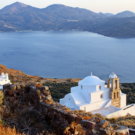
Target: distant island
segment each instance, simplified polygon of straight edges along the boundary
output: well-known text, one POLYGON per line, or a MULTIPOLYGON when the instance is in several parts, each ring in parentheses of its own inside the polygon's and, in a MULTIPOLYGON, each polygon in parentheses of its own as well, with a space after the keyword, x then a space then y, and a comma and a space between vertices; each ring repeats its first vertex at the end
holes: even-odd
POLYGON ((134 13, 130 11, 124 11, 114 15, 115 14, 107 13, 96 13, 92 11, 80 8, 75 8, 57 4, 51 5, 46 8, 41 8, 43 9, 33 7, 22 3, 17 2, 7 6, 0 10, 0 31, 3 32, 27 31, 47 31, 51 30, 58 31, 69 31, 73 30, 82 31, 87 31, 97 33, 106 36, 110 37, 123 38, 134 38, 135 36, 135 30, 134 32, 135 24, 135 13, 134 13))

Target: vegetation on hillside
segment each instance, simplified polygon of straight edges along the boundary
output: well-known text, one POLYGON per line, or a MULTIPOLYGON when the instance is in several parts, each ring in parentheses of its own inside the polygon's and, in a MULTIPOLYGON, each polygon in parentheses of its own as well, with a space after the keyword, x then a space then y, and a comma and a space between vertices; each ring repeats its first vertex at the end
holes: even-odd
POLYGON ((127 104, 130 104, 135 103, 135 83, 123 83, 121 86, 122 92, 126 94, 127 94, 127 104))
POLYGON ((126 117, 115 118, 109 119, 110 122, 116 124, 125 126, 131 128, 135 128, 135 116, 124 116, 126 117))
POLYGON ((70 92, 70 88, 76 86, 77 86, 77 82, 73 82, 69 80, 68 82, 57 83, 55 82, 48 82, 44 84, 47 86, 49 86, 51 94, 55 102, 56 100, 58 103, 59 99, 60 99, 64 97, 64 96, 70 92))
POLYGON ((4 127, 4 126, 0 124, 0 135, 24 135, 26 134, 17 133, 16 129, 14 127, 13 129, 8 127, 4 127))

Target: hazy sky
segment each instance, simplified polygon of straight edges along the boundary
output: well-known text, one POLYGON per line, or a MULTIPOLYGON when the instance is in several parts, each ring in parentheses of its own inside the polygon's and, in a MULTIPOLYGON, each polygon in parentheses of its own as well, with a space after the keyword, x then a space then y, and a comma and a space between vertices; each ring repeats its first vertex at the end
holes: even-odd
MULTIPOLYGON (((85 8, 98 12, 109 12, 116 13, 120 11, 126 10, 130 10, 135 12, 135 0, 18 0, 18 2, 20 2, 31 5, 33 6, 42 8, 52 4, 58 3, 59 4, 64 4, 69 6, 85 8)), ((14 2, 16 2, 16 0, 0 0, 0 8, 1 8, 5 6, 14 2)))

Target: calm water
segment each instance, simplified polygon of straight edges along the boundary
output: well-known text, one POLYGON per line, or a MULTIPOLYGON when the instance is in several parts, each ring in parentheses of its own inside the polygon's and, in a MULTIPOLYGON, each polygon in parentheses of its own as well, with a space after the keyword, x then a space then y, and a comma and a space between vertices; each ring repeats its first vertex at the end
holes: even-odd
POLYGON ((135 39, 118 39, 106 37, 100 35, 87 32, 65 32, 67 33, 61 32, 22 32, 20 33, 0 33, 0 63, 8 66, 8 67, 21 70, 28 74, 35 75, 52 78, 71 78, 69 77, 78 78, 82 78, 88 75, 92 72, 100 77, 106 80, 110 72, 116 72, 120 77, 122 82, 135 82, 135 39))

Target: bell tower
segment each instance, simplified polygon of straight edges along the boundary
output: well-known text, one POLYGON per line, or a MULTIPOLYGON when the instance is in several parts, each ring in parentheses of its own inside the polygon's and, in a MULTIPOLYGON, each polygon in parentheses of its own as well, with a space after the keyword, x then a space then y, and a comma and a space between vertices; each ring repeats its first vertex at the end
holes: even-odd
POLYGON ((120 96, 121 91, 120 88, 120 82, 118 77, 115 73, 111 73, 109 77, 108 83, 108 87, 110 90, 110 96, 112 100, 112 104, 111 102, 112 106, 119 107, 120 109, 121 104, 120 103, 120 99, 121 101, 120 96))

